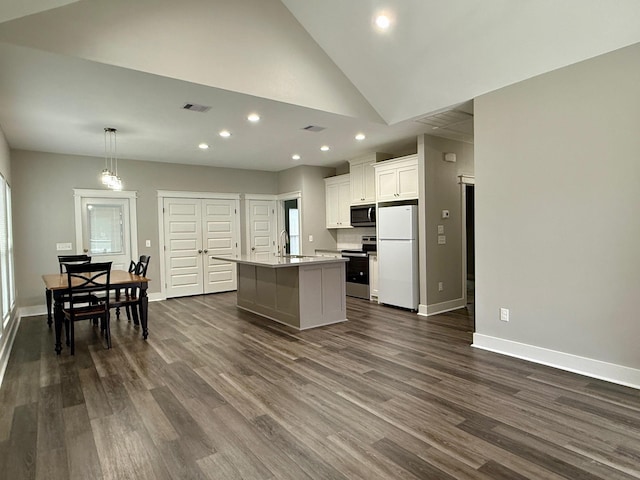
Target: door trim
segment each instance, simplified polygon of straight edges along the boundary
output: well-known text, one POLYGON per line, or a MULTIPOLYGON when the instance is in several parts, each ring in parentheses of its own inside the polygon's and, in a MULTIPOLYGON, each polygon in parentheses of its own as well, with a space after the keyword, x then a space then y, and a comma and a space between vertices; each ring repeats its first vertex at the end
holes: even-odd
MULTIPOLYGON (((285 223, 284 212, 284 202, 287 200, 298 200, 299 222, 300 250, 300 254, 303 254, 303 232, 302 191, 294 191, 293 192, 285 193, 277 195, 277 200, 276 204, 277 212, 277 225, 276 232, 280 232, 284 227, 285 223)), ((281 248, 278 244, 277 248, 281 248)), ((279 237, 276 241, 279 242, 279 237)))
MULTIPOLYGON (((236 200, 236 209, 240 215, 240 201, 241 195, 237 194, 206 192, 173 191, 163 190, 158 190, 157 193, 158 206, 157 210, 158 218, 158 252, 160 260, 160 292, 161 300, 167 300, 165 286, 166 272, 164 257, 165 252, 164 231, 164 202, 165 198, 211 199, 219 199, 236 200)), ((242 252, 242 238, 240 234, 240 217, 238 217, 236 228, 236 233, 238 240, 238 251, 242 252)))
POLYGON ((467 189, 467 185, 471 185, 475 186, 475 177, 468 175, 460 175, 459 178, 460 179, 459 183, 461 187, 460 198, 461 204, 461 227, 462 249, 462 296, 465 307, 467 303, 467 234, 466 230, 467 210, 466 203, 467 189))
POLYGON ((138 258, 137 218, 137 191, 119 191, 105 190, 83 189, 73 189, 74 195, 74 210, 76 241, 76 254, 82 254, 82 215, 81 208, 82 198, 90 197, 128 199, 129 201, 129 228, 130 232, 131 252, 132 259, 138 258))

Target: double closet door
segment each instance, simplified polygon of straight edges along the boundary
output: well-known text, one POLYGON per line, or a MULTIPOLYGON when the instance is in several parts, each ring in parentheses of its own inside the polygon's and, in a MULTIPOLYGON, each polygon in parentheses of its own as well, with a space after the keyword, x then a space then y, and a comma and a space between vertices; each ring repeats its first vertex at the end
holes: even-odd
POLYGON ((239 254, 239 201, 235 199, 164 198, 163 212, 164 220, 165 267, 166 281, 166 298, 237 290, 236 263, 212 259, 212 255, 218 256, 235 257, 239 254))

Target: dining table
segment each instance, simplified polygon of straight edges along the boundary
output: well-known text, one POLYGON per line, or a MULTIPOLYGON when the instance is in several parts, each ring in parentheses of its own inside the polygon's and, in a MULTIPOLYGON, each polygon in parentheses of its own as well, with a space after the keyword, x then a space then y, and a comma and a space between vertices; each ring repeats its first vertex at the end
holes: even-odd
MULTIPOLYGON (((55 352, 60 355, 62 349, 61 342, 62 325, 64 317, 63 308, 63 298, 68 294, 69 288, 68 277, 66 273, 56 273, 54 274, 43 274, 42 278, 45 284, 45 291, 47 306, 48 323, 50 327, 52 323, 52 303, 53 305, 53 321, 55 328, 55 352)), ((110 291, 117 291, 129 288, 138 288, 139 292, 138 296, 137 307, 132 309, 132 313, 134 324, 141 326, 143 338, 148 339, 148 300, 147 291, 149 279, 143 276, 138 275, 122 270, 111 270, 110 279, 110 291)))

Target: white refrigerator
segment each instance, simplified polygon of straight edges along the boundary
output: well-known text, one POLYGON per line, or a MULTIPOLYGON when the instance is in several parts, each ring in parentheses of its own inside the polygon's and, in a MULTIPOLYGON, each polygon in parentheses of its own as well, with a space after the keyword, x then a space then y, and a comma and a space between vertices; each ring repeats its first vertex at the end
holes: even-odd
POLYGON ((418 205, 379 207, 377 217, 377 228, 378 244, 377 249, 379 273, 379 294, 378 299, 380 303, 416 310, 418 309, 419 299, 418 231, 418 205))

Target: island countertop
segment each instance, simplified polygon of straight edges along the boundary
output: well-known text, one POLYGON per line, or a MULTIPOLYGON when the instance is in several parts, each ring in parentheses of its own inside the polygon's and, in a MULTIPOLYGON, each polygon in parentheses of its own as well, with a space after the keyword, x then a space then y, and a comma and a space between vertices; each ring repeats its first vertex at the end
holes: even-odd
POLYGON ((265 259, 253 259, 251 255, 243 254, 237 257, 227 257, 223 256, 209 255, 212 259, 250 265, 273 268, 296 267, 315 264, 338 263, 344 263, 349 260, 346 258, 337 258, 318 256, 279 256, 273 255, 265 259))

